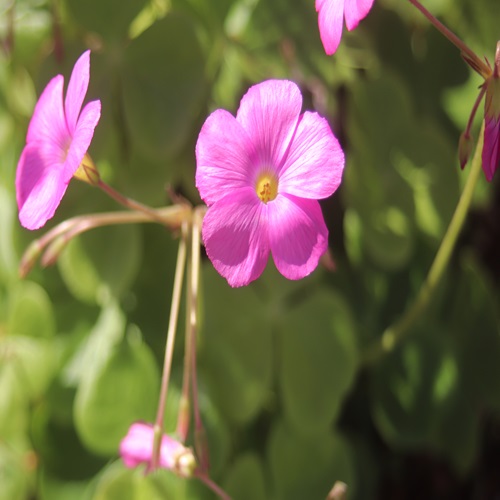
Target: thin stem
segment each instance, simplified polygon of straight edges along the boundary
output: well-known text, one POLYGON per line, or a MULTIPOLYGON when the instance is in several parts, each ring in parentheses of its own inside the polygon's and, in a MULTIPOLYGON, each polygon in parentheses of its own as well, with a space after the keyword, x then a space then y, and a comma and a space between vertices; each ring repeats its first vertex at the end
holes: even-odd
POLYGON ((212 480, 208 476, 206 473, 196 473, 193 475, 200 480, 216 494, 218 495, 221 500, 231 500, 231 497, 219 486, 212 480))
POLYGON ((165 224, 165 223, 156 210, 132 199, 122 194, 104 182, 100 179, 98 180, 97 186, 108 195, 116 201, 127 208, 141 212, 149 216, 153 220, 161 224, 165 224))
POLYGON ((492 71, 490 67, 483 61, 458 37, 435 17, 417 0, 409 0, 444 36, 460 50, 462 55, 466 61, 477 72, 485 79, 491 75, 492 71))
MULTIPOLYGON (((111 225, 151 222, 155 222, 152 218, 143 213, 118 211, 119 212, 111 212, 73 217, 59 224, 46 233, 39 239, 33 241, 22 256, 19 269, 21 277, 27 276, 41 252, 57 238, 63 235, 67 235, 66 242, 75 236, 91 229, 111 225)), ((173 229, 178 228, 182 222, 191 218, 191 208, 186 205, 175 205, 156 210, 157 215, 162 219, 163 225, 167 225, 173 229)))
POLYGON ((483 145, 484 127, 483 123, 468 178, 450 223, 427 276, 419 292, 415 301, 402 317, 394 324, 385 330, 380 340, 365 353, 364 359, 365 363, 372 363, 388 352, 392 351, 397 344, 407 335, 411 327, 421 316, 428 304, 430 299, 446 268, 469 209, 476 184, 480 174, 482 162, 481 157, 483 145))
POLYGON ((198 208, 194 211, 192 229, 191 274, 191 297, 189 309, 190 309, 190 326, 189 331, 191 338, 190 346, 191 352, 190 356, 191 366, 190 365, 192 391, 193 409, 195 424, 195 446, 199 460, 200 466, 202 470, 208 470, 209 466, 209 458, 204 429, 199 406, 198 394, 196 358, 196 340, 198 323, 197 319, 198 307, 198 296, 200 269, 200 238, 201 224, 204 212, 204 208, 198 208))
POLYGON ((192 282, 191 278, 192 272, 192 266, 190 263, 187 270, 186 303, 185 334, 184 363, 183 361, 183 379, 181 397, 179 407, 176 432, 181 442, 185 442, 189 433, 190 421, 190 412, 191 406, 190 404, 191 372, 190 368, 191 364, 191 345, 193 341, 190 331, 190 303, 192 282))
POLYGON ((188 223, 184 222, 182 226, 182 233, 178 251, 174 281, 169 321, 165 351, 164 362, 159 401, 155 424, 152 464, 151 464, 153 471, 158 465, 159 461, 161 438, 162 438, 164 414, 168 391, 175 340, 182 287, 184 273, 186 260, 186 249, 187 231, 188 223))
POLYGON ((482 84, 480 92, 474 104, 470 115, 467 124, 465 131, 465 136, 468 140, 470 137, 470 132, 478 107, 486 91, 486 84, 482 84))

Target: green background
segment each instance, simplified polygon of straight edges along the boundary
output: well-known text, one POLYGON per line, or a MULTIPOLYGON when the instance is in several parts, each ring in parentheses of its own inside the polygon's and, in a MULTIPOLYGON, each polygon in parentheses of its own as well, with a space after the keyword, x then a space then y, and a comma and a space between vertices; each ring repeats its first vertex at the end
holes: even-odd
MULTIPOLYGON (((346 151, 347 162, 342 187, 322 205, 329 230, 335 272, 322 267, 300 282, 287 282, 270 263, 261 278, 246 288, 233 290, 203 258, 198 350, 200 403, 210 447, 211 477, 236 499, 324 499, 337 479, 349 484, 349 499, 491 498, 499 493, 500 434, 499 235, 500 192, 498 178, 490 184, 480 177, 471 213, 447 271, 430 304, 395 350, 372 365, 366 362, 370 348, 415 299, 447 227, 467 174, 458 168, 457 145, 482 81, 462 61, 458 51, 405 0, 379 0, 354 32, 346 33, 335 56, 325 56, 319 37, 314 0, 57 0, 0 0, 0 420, 0 500, 214 498, 203 484, 162 471, 146 477, 141 470, 125 470, 118 456, 118 445, 133 420, 154 420, 169 311, 177 245, 176 237, 155 224, 98 229, 72 241, 54 268, 38 268, 22 281, 18 276, 19 259, 29 243, 57 223, 75 215, 115 209, 115 204, 94 188, 73 180, 54 218, 44 229, 33 234, 19 227, 14 188, 15 170, 36 99, 55 73, 67 77, 81 52, 91 48, 91 80, 87 100, 100 98, 103 112, 89 151, 106 181, 126 194, 155 207, 168 203, 167 185, 195 204, 201 202, 194 185, 196 139, 207 114, 220 107, 235 113, 241 97, 251 85, 269 78, 289 78, 301 86, 305 109, 314 109, 327 118, 346 151)), ((492 60, 499 35, 500 3, 496 0, 426 0, 425 5, 479 54, 492 60)), ((176 348, 166 419, 166 431, 173 432, 181 384, 183 334, 176 348)), ((473 131, 477 137, 482 106, 473 131)))

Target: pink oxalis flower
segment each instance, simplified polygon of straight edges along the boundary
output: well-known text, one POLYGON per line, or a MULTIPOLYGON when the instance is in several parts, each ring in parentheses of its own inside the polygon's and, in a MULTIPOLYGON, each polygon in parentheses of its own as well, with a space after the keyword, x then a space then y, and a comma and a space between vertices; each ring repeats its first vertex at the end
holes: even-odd
POLYGON ((371 8, 374 0, 316 0, 316 10, 318 13, 318 20, 320 35, 325 51, 329 55, 335 53, 340 43, 343 29, 344 18, 348 30, 350 31, 357 27, 360 21, 367 15, 371 8))
POLYGON ((196 147, 197 170, 196 185, 208 209, 203 221, 202 234, 207 253, 217 271, 234 287, 245 286, 260 276, 271 252, 277 268, 286 278, 294 280, 303 278, 316 268, 319 258, 327 249, 328 233, 318 200, 331 195, 340 184, 344 165, 344 154, 327 121, 314 112, 301 113, 302 97, 297 85, 289 81, 269 80, 250 88, 242 99, 236 117, 224 110, 217 110, 208 117, 201 130, 196 147))
POLYGON ((485 108, 485 119, 484 142, 482 154, 482 164, 483 170, 488 181, 491 181, 496 171, 500 165, 500 42, 498 42, 496 50, 495 62, 492 75, 485 82, 486 87, 485 108))
POLYGON ((63 98, 64 76, 58 75, 49 82, 37 102, 28 129, 26 143, 18 163, 16 178, 16 191, 20 223, 28 229, 37 229, 43 226, 54 214, 67 188, 68 184, 82 162, 91 142, 95 128, 100 118, 101 104, 99 100, 88 103, 82 110, 82 104, 88 88, 90 67, 90 51, 86 51, 80 56, 73 69, 69 82, 64 103, 63 98))
MULTIPOLYGON (((140 422, 136 422, 131 425, 127 434, 120 443, 120 454, 126 467, 133 468, 143 463, 148 465, 152 464, 153 450, 154 430, 151 424, 140 422)), ((171 470, 183 477, 190 477, 196 466, 196 461, 191 450, 171 437, 164 434, 161 441, 159 460, 159 467, 171 470)))

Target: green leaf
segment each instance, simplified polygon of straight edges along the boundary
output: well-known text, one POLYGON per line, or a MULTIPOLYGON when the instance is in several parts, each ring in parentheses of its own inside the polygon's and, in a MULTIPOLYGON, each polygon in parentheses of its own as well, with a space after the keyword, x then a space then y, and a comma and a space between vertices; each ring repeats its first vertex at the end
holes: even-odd
POLYGON ((140 267, 141 259, 141 249, 140 230, 135 226, 113 226, 95 230, 72 240, 63 251, 58 261, 60 272, 69 290, 77 299, 91 303, 103 303, 109 293, 118 298, 129 287, 140 267))
POLYGON ((3 186, 0 185, 0 281, 12 282, 17 278, 18 272, 18 261, 13 242, 13 230, 15 218, 14 200, 3 186))
POLYGON ((240 500, 266 499, 270 496, 266 491, 264 468, 262 463, 258 456, 252 453, 247 453, 239 455, 226 474, 224 484, 224 490, 233 498, 240 500))
POLYGON ((112 302, 103 308, 99 317, 96 323, 89 334, 84 340, 64 369, 62 376, 64 383, 68 386, 76 386, 84 378, 88 376, 89 372, 98 372, 107 361, 114 349, 120 342, 123 339, 125 327, 125 318, 122 312, 116 303, 112 302))
POLYGON ((46 291, 39 285, 30 281, 21 281, 12 289, 9 302, 8 324, 7 325, 9 333, 15 335, 43 338, 51 338, 55 333, 55 321, 52 303, 46 291))
POLYGON ((134 19, 147 4, 147 0, 128 0, 124 2, 120 0, 87 0, 84 2, 77 0, 66 0, 67 7, 77 22, 88 30, 98 33, 106 38, 120 38, 125 39, 130 25, 134 19))
POLYGON ((374 420, 380 433, 391 445, 399 449, 412 449, 435 445, 438 432, 440 416, 450 408, 459 390, 459 368, 456 357, 443 336, 443 329, 438 326, 419 325, 408 339, 390 354, 376 367, 371 388, 372 409, 374 420))
MULTIPOLYGON (((414 203, 411 189, 396 167, 395 145, 401 143, 412 128, 412 116, 411 103, 407 89, 401 81, 389 75, 376 80, 354 86, 352 90, 352 114, 351 137, 353 148, 346 171, 344 184, 348 208, 357 211, 359 228, 357 242, 348 241, 347 246, 352 250, 359 246, 359 239, 366 255, 383 269, 394 270, 404 267, 411 257, 414 244, 414 203), (381 115, 384 117, 384 127, 379 124, 381 115)), ((356 237, 356 233, 348 232, 347 237, 356 237)))
POLYGON ((8 362, 12 364, 15 374, 22 386, 22 391, 28 398, 33 399, 39 397, 45 392, 58 368, 57 357, 53 342, 45 339, 34 339, 29 337, 13 336, 0 341, 0 348, 6 352, 8 357, 8 362))
POLYGON ((152 474, 145 475, 142 468, 131 469, 126 469, 120 461, 113 463, 105 469, 99 478, 95 486, 92 496, 92 500, 148 500, 181 499, 194 498, 187 494, 188 480, 182 479, 167 471, 159 470, 152 474))
POLYGON ((18 436, 14 437, 10 435, 7 440, 0 438, 0 469, 1 473, 0 490, 0 498, 5 499, 15 499, 28 498, 31 484, 33 480, 33 472, 30 468, 30 461, 35 459, 32 451, 29 446, 29 442, 26 436, 18 436))
POLYGON ((123 84, 123 102, 126 121, 135 145, 146 155, 157 160, 172 155, 177 152, 186 141, 193 128, 195 119, 201 111, 202 101, 205 92, 204 57, 196 35, 195 26, 189 18, 179 13, 170 12, 166 17, 152 25, 137 38, 130 43, 125 52, 122 80, 123 84))
POLYGON ((281 349, 279 375, 286 418, 299 433, 323 433, 330 428, 341 406, 343 398, 353 382, 357 367, 356 335, 348 306, 339 295, 322 290, 308 296, 304 301, 294 306, 285 317, 280 331, 279 344, 281 349))
POLYGON ((202 323, 203 341, 200 359, 204 377, 210 394, 223 415, 230 420, 242 424, 249 421, 260 411, 266 400, 270 389, 272 362, 272 345, 271 326, 265 314, 263 305, 256 293, 256 288, 252 286, 239 289, 232 289, 223 278, 218 275, 211 265, 203 267, 204 315, 202 323))
POLYGON ((9 358, 10 354, 8 349, 2 344, 0 350, 2 354, 0 366, 0 443, 4 437, 22 434, 28 423, 28 399, 23 379, 19 375, 18 367, 14 360, 9 358))
POLYGON ((74 410, 76 428, 83 442, 96 453, 104 455, 113 455, 118 449, 119 443, 126 434, 131 423, 138 420, 153 421, 159 386, 159 374, 153 354, 141 340, 130 337, 114 347, 104 365, 93 370, 89 369, 81 381, 76 393, 74 410))
POLYGON ((353 462, 349 445, 342 437, 329 431, 309 437, 298 436, 292 432, 282 423, 278 422, 275 426, 270 437, 268 448, 268 457, 271 475, 274 486, 274 497, 278 500, 303 500, 307 498, 325 498, 336 481, 344 481, 348 486, 350 496, 355 494, 353 462))

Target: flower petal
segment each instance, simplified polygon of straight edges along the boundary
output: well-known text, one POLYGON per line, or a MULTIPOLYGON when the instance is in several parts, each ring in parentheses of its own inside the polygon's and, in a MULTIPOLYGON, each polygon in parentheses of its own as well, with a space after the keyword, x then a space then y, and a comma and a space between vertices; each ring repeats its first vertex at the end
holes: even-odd
POLYGON ((291 280, 301 279, 308 275, 317 267, 319 259, 327 249, 328 243, 328 231, 325 224, 319 203, 315 200, 303 199, 288 195, 279 195, 273 202, 268 204, 269 210, 269 237, 272 255, 276 266, 282 275, 291 280))
POLYGON ((200 193, 201 198, 209 205, 224 197, 233 190, 251 185, 254 175, 253 170, 255 166, 252 160, 253 148, 246 132, 233 116, 225 110, 217 110, 210 115, 205 122, 200 132, 196 146, 196 185, 200 193))
POLYGON ((69 132, 66 125, 66 121, 64 115, 62 95, 64 82, 62 75, 57 75, 47 85, 41 95, 36 105, 29 125, 26 139, 27 143, 38 141, 46 143, 50 143, 59 147, 61 151, 67 146, 70 140, 69 132))
POLYGON ((347 29, 350 31, 356 28, 359 23, 368 13, 372 7, 374 0, 345 0, 344 12, 347 29))
POLYGON ((126 436, 122 440, 120 444, 120 454, 126 467, 131 468, 135 467, 141 463, 148 463, 151 461, 153 449, 153 430, 152 426, 138 422, 131 425, 126 436))
POLYGON ((295 195, 303 198, 320 199, 330 196, 338 187, 341 181, 344 164, 344 154, 326 119, 320 117, 317 113, 305 112, 302 116, 298 125, 296 133, 292 140, 289 151, 282 169, 279 175, 279 192, 295 195))
POLYGON ((246 131, 255 148, 254 164, 258 167, 266 167, 272 169, 279 169, 283 158, 295 130, 302 106, 302 97, 299 89, 294 82, 283 80, 268 80, 259 84, 252 86, 242 98, 236 119, 246 131))
POLYGON ((216 269, 228 282, 233 287, 238 287, 246 285, 260 276, 266 265, 269 254, 267 211, 268 206, 261 202, 252 188, 244 188, 235 191, 210 206, 203 220, 202 235, 208 256, 216 269))
MULTIPOLYGON (((130 426, 127 434, 122 440, 120 444, 120 454, 126 467, 132 468, 142 463, 150 464, 152 460, 154 435, 154 430, 152 425, 140 422, 136 422, 130 426)), ((181 443, 169 436, 164 434, 161 441, 159 466, 168 469, 178 468, 177 459, 184 453, 188 452, 188 449, 181 443)))
POLYGON ((318 22, 320 35, 326 54, 331 55, 335 53, 340 43, 343 29, 344 9, 344 0, 316 0, 316 9, 318 13, 318 22))
POLYGON ((89 147, 92 140, 95 128, 99 122, 101 109, 101 104, 99 100, 88 103, 84 108, 78 120, 64 166, 69 177, 72 177, 80 165, 89 147))
POLYGON ((500 165, 500 118, 490 117, 485 116, 484 142, 482 154, 482 167, 487 180, 491 182, 496 171, 500 165))
POLYGON ((90 74, 90 50, 88 50, 82 54, 75 64, 69 81, 65 99, 65 112, 68 129, 71 135, 74 133, 85 95, 88 89, 90 74))
POLYGON ((24 148, 16 172, 16 190, 20 222, 25 228, 33 230, 42 227, 54 214, 66 190, 70 177, 65 176, 63 165, 56 163, 60 153, 56 147, 51 155, 47 147, 42 148, 40 143, 31 143, 24 148))

